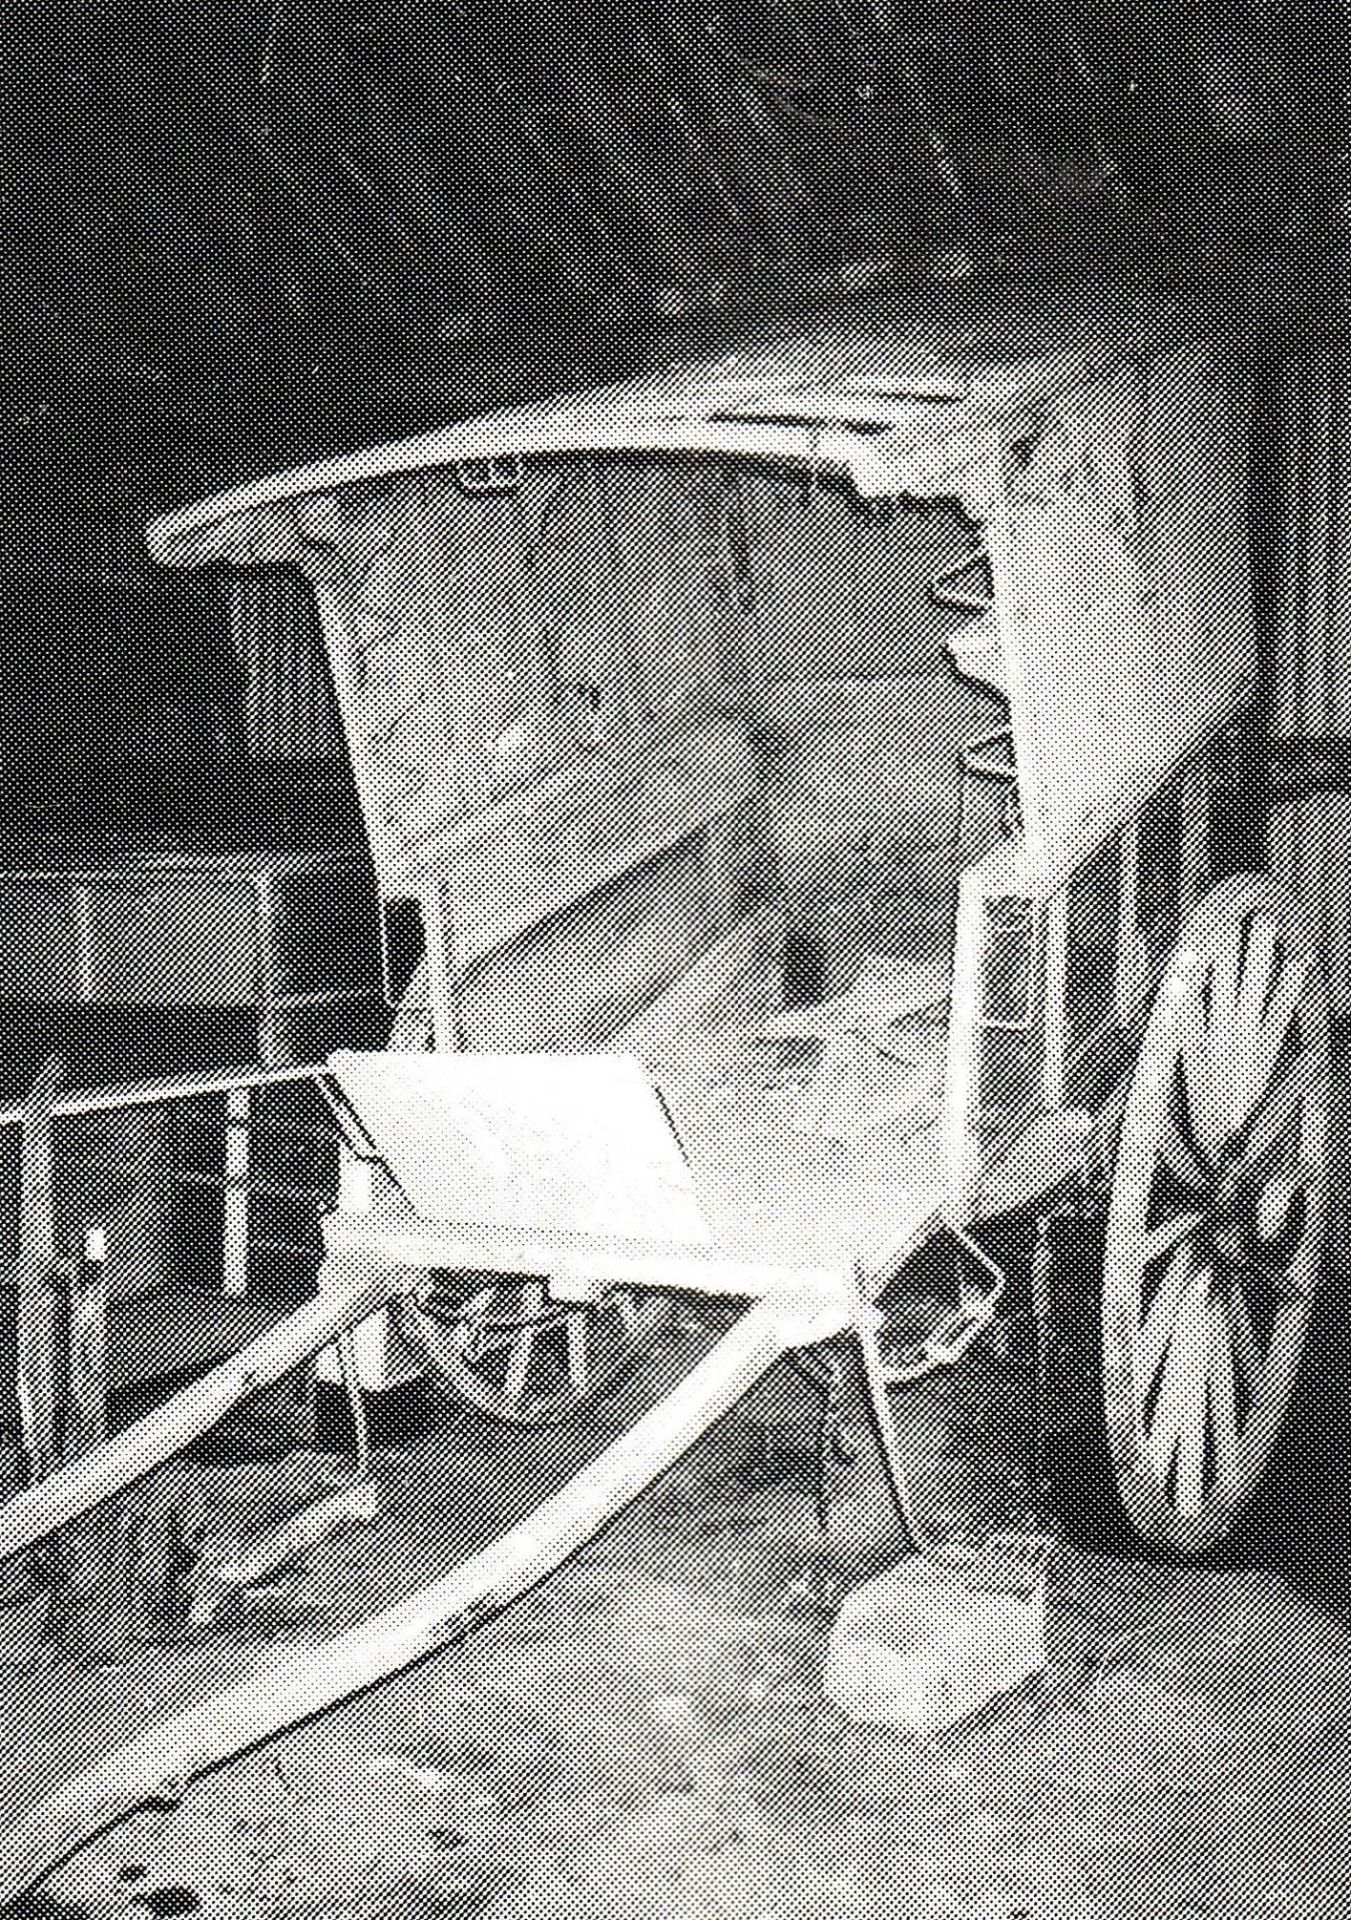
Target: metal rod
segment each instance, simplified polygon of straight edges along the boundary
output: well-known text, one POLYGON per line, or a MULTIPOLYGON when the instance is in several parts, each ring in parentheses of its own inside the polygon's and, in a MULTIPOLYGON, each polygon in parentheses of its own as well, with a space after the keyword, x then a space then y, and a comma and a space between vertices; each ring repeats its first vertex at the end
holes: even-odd
MULTIPOLYGON (((248 1211, 251 1146, 250 1135, 251 1093, 247 1088, 230 1090, 226 1097, 224 1186, 225 1190, 222 1255, 223 1292, 230 1297, 241 1297, 248 1292, 248 1211)), ((175 1169, 186 1178, 188 1169, 175 1169)))
POLYGON ((313 1184, 255 1179, 246 1172, 241 1175, 228 1172, 220 1175, 191 1169, 174 1169, 171 1177, 182 1184, 224 1192, 228 1197, 237 1194, 255 1194, 265 1198, 316 1202, 321 1198, 324 1188, 334 1183, 317 1181, 313 1184))
POLYGON ((358 1481, 368 1480, 371 1472, 371 1447, 370 1432, 353 1329, 348 1327, 339 1334, 336 1343, 340 1374, 352 1420, 355 1449, 355 1473, 358 1481))
MULTIPOLYGON (((68 1118, 144 1105, 162 1105, 176 1100, 227 1094, 233 1090, 322 1079, 329 1070, 324 1062, 271 1068, 252 1066, 217 1073, 161 1076, 134 1083, 116 1084, 100 1088, 75 1090, 52 1102, 51 1110, 53 1119, 68 1118)), ((21 1124, 24 1112, 23 1104, 0 1109, 0 1127, 21 1124)))
POLYGON ((897 1514, 913 1547, 920 1553, 930 1553, 933 1547, 920 1522, 911 1497, 907 1472, 900 1453, 895 1423, 889 1403, 886 1370, 881 1357, 878 1336, 878 1315, 865 1309, 860 1311, 855 1330, 862 1360, 868 1408, 880 1450, 889 1491, 897 1514))

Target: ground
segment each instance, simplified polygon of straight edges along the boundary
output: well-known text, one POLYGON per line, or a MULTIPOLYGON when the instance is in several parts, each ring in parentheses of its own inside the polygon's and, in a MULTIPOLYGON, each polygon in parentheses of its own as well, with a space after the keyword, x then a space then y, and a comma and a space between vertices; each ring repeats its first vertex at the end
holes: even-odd
MULTIPOLYGON (((107 1920, 200 1912, 217 1920, 434 1920, 920 1920, 1090 1920, 1097 1916, 1310 1916, 1340 1912, 1351 1828, 1351 1772, 1341 1763, 1351 1717, 1351 1641, 1332 1580, 1310 1598, 1306 1548, 1257 1554, 1250 1565, 1198 1572, 1062 1548, 1052 1571, 1046 1673, 968 1723, 931 1738, 853 1725, 822 1697, 821 1675, 831 1617, 843 1593, 905 1551, 869 1445, 841 1476, 827 1534, 819 1534, 812 1496, 812 1387, 782 1367, 574 1561, 472 1641, 195 1785, 173 1815, 145 1814, 95 1843, 55 1874, 32 1910, 107 1920)), ((131 1731, 251 1663, 267 1639, 322 1636, 415 1588, 564 1477, 580 1451, 595 1452, 703 1337, 688 1330, 584 1421, 533 1442, 459 1415, 377 1455, 382 1518, 310 1553, 307 1565, 177 1648, 134 1646, 103 1668, 51 1660, 8 1608, 9 1693, 0 1790, 12 1810, 131 1731)), ((1025 1383, 1008 1357, 989 1350, 909 1393, 903 1430, 926 1523, 947 1534, 1026 1517, 1025 1383)), ((325 1462, 300 1456, 213 1474, 209 1499, 260 1519, 313 1483, 325 1462)))

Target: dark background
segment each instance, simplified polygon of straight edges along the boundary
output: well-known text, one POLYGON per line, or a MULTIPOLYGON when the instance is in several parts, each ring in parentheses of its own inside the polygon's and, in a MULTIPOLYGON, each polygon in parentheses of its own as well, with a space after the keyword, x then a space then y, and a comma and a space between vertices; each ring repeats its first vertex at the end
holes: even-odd
MULTIPOLYGON (((1351 248, 1351 85, 1344 9, 1323 5, 892 4, 884 0, 741 0, 735 5, 389 4, 384 0, 188 0, 151 6, 55 1, 5 7, 0 22, 0 825, 11 862, 105 834, 243 832, 268 814, 275 839, 360 837, 312 613, 300 583, 157 572, 144 554, 144 523, 157 511, 252 476, 708 346, 749 321, 857 300, 914 311, 932 291, 1116 284, 1199 302, 1246 340, 1258 368, 1340 337, 1351 248)), ((1271 571, 1275 486, 1260 444, 1255 474, 1258 571, 1271 571)))
POLYGON ((981 285, 1116 278, 1199 296, 1245 326, 1259 359, 1298 329, 1307 340, 1340 328, 1351 233, 1351 102, 1344 9, 1329 5, 892 4, 890 0, 737 0, 737 5, 417 4, 417 0, 195 0, 131 5, 48 2, 5 7, 0 30, 0 806, 20 826, 191 805, 183 776, 238 757, 244 691, 222 583, 155 577, 141 535, 151 513, 239 479, 597 376, 615 376, 766 312, 959 280, 981 285))
POLYGON ((1305 322, 1338 313, 1351 215, 1344 10, 1326 5, 891 4, 889 0, 739 0, 737 5, 385 4, 372 0, 204 0, 155 5, 7 6, 0 29, 0 329, 6 492, 23 483, 32 519, 104 517, 89 475, 101 462, 114 489, 169 499, 347 443, 596 370, 615 371, 726 315, 929 278, 1020 281, 1108 274, 1189 287, 1266 314, 1282 306, 1305 322))

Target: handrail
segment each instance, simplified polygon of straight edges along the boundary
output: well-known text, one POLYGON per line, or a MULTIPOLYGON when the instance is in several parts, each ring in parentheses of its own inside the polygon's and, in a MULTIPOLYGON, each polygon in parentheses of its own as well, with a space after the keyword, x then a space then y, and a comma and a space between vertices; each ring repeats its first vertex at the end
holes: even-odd
MULTIPOLYGON (((157 1076, 141 1081, 88 1089, 75 1089, 52 1101, 50 1110, 53 1118, 65 1118, 118 1110, 135 1106, 166 1104, 174 1100, 225 1094, 231 1091, 321 1078, 329 1072, 326 1063, 265 1067, 254 1065, 215 1073, 157 1076)), ((0 1127, 23 1124, 24 1106, 22 1102, 0 1110, 0 1127)))
MULTIPOLYGON (((708 455, 780 466, 852 484, 861 497, 931 492, 930 465, 923 459, 928 442, 897 426, 871 435, 847 426, 783 420, 710 419, 699 413, 646 413, 635 396, 628 411, 566 409, 540 410, 525 417, 494 415, 412 441, 253 483, 154 520, 146 532, 151 555, 161 565, 194 566, 216 558, 247 565, 256 563, 247 532, 256 516, 271 516, 271 532, 277 533, 276 511, 312 496, 367 481, 388 481, 408 472, 441 468, 458 473, 469 463, 610 451, 708 455)), ((268 553, 266 559, 301 558, 305 544, 297 527, 293 542, 286 522, 287 553, 268 553)))

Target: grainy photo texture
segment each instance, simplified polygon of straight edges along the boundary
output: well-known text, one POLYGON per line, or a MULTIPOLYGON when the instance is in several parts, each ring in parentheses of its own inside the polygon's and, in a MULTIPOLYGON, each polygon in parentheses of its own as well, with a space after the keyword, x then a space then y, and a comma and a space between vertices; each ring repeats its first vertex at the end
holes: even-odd
POLYGON ((379 0, 48 0, 0 20, 4 610, 0 663, 0 1913, 12 1920, 1307 1920, 1342 1911, 1349 1850, 1344 1063, 1351 978, 1351 433, 1347 18, 1332 5, 756 0, 734 5, 379 0))

